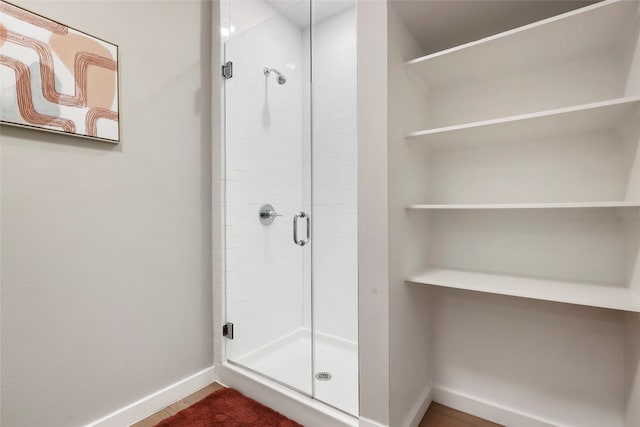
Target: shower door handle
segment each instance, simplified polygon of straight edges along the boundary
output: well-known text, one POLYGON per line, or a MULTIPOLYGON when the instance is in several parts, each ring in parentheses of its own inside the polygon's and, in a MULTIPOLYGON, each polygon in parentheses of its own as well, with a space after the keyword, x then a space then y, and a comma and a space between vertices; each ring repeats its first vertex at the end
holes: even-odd
POLYGON ((301 212, 293 216, 293 239, 294 243, 300 246, 304 246, 310 242, 310 216, 304 212, 301 212), (303 218, 306 220, 306 238, 303 240, 298 239, 298 219, 303 218))

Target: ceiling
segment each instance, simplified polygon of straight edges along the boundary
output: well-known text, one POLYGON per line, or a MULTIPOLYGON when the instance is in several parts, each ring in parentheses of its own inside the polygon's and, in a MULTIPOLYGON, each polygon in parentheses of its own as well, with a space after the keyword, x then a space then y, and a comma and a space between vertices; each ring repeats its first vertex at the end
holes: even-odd
MULTIPOLYGON (((310 2, 298 0, 266 0, 267 3, 273 7, 295 25, 302 29, 308 28, 310 23, 310 2)), ((353 0, 315 0, 313 10, 313 20, 316 25, 323 21, 347 10, 355 7, 357 1, 353 0)))
POLYGON ((427 54, 476 40, 591 4, 598 1, 566 0, 410 0, 390 0, 399 16, 427 54))

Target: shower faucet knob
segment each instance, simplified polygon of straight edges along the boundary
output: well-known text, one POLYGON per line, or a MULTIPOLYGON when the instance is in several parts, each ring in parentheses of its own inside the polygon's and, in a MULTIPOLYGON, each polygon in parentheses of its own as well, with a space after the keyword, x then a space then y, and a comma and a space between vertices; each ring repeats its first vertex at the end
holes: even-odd
POLYGON ((272 224, 276 217, 283 216, 283 215, 277 213, 271 204, 264 204, 259 210, 259 218, 260 222, 264 225, 268 225, 272 224))

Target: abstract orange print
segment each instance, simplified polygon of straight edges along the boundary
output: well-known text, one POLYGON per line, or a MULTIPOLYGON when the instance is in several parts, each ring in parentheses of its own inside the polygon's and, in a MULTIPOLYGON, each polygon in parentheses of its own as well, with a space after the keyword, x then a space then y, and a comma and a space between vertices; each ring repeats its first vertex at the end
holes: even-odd
POLYGON ((39 128, 118 143, 120 139, 119 115, 117 46, 88 35, 0 0, 0 122, 4 124, 39 128))

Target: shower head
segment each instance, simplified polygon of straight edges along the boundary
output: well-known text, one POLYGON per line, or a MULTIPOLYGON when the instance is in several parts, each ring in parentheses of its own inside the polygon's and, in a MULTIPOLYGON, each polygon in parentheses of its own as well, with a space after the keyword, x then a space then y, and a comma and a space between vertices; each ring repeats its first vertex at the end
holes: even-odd
POLYGON ((281 73, 277 70, 273 68, 267 68, 265 67, 263 71, 264 75, 267 77, 269 77, 271 73, 272 72, 276 74, 278 76, 277 81, 280 85, 282 85, 286 83, 286 77, 281 73))

